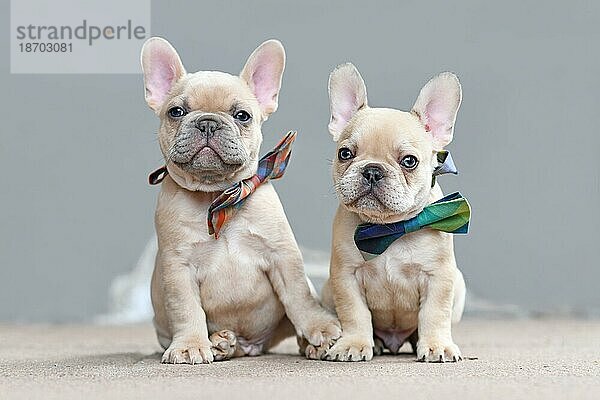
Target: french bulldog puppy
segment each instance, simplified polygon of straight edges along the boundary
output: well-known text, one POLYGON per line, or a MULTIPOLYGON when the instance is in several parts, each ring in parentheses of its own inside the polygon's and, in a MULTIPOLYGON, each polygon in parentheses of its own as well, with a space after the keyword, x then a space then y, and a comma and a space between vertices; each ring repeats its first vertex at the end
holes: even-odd
POLYGON ((452 141, 454 121, 461 101, 461 87, 456 75, 444 72, 430 80, 422 89, 411 111, 407 112, 386 108, 368 107, 366 86, 358 70, 351 64, 342 64, 331 73, 329 83, 331 118, 329 129, 338 148, 333 165, 333 177, 336 192, 340 202, 333 225, 333 240, 329 279, 323 291, 323 303, 337 314, 342 326, 342 337, 322 355, 327 360, 352 361, 369 360, 386 349, 395 354, 406 340, 411 341, 418 360, 432 362, 459 361, 462 353, 452 339, 451 323, 460 320, 464 306, 465 288, 463 277, 456 265, 451 234, 425 228, 403 236, 391 244, 384 253, 366 262, 353 240, 356 227, 364 223, 384 224, 406 220, 418 214, 427 205, 441 198, 443 193, 437 183, 432 187, 432 173, 437 164, 436 154, 452 141))
POLYGON ((333 315, 323 309, 311 294, 303 269, 303 260, 279 199, 272 185, 267 182, 259 186, 223 227, 218 238, 210 235, 207 226, 207 211, 213 200, 232 185, 256 174, 262 137, 261 125, 276 110, 286 55, 281 43, 275 40, 266 41, 251 54, 239 76, 217 71, 186 72, 175 49, 164 39, 154 37, 146 42, 141 53, 146 101, 160 119, 158 139, 168 172, 162 183, 155 215, 155 223, 159 245, 151 287, 152 302, 155 314, 154 322, 159 342, 165 350, 162 359, 164 363, 206 363, 240 356, 261 354, 294 333, 313 346, 323 345, 340 336, 339 324, 333 315))

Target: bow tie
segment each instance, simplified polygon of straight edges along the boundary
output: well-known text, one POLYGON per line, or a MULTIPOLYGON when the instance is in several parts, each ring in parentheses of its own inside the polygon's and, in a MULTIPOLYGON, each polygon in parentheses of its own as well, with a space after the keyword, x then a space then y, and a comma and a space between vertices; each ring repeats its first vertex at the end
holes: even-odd
POLYGON ((369 260, 381 254, 396 240, 404 235, 424 228, 433 229, 449 233, 464 234, 468 233, 468 228, 471 210, 468 202, 459 192, 455 192, 427 206, 416 216, 407 220, 388 224, 362 224, 357 227, 354 236, 355 243, 365 260, 369 260))
MULTIPOLYGON (((211 203, 208 210, 207 221, 209 234, 214 235, 217 239, 220 231, 225 223, 242 205, 247 198, 262 184, 272 179, 277 179, 284 175, 291 153, 291 146, 295 139, 297 134, 295 131, 290 131, 277 145, 276 147, 259 160, 257 171, 252 177, 243 180, 228 188, 211 203)), ((149 181, 152 184, 160 183, 164 177, 168 172, 164 166, 150 174, 149 181)))
POLYGON ((456 175, 458 174, 458 171, 449 152, 445 150, 437 152, 437 156, 436 154, 438 165, 434 169, 432 175, 432 180, 431 187, 435 186, 436 178, 437 176, 450 173, 456 175))

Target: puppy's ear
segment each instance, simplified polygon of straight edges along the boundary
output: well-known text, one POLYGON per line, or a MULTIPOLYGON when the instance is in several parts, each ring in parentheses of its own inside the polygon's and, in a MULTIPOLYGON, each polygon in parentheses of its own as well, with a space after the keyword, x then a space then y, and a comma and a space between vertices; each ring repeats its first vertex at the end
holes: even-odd
POLYGON ((421 90, 412 110, 420 119, 427 131, 431 133, 435 150, 440 150, 450 143, 453 137, 453 132, 455 120, 462 98, 462 92, 460 82, 455 74, 448 72, 444 72, 431 79, 421 90))
POLYGON ((258 101, 261 109, 265 118, 277 110, 278 104, 278 95, 281 87, 282 77, 285 66, 285 51, 281 43, 277 40, 268 40, 261 44, 249 57, 240 75, 240 76, 250 87, 258 101))
POLYGON ((333 137, 334 141, 338 140, 340 135, 354 114, 359 110, 367 106, 367 97, 366 86, 359 72, 353 64, 349 63, 339 65, 330 75, 328 86, 331 116, 328 128, 333 137))
POLYGON ((185 74, 185 70, 176 51, 169 42, 162 38, 156 37, 152 37, 146 41, 142 49, 141 56, 141 60, 144 77, 145 94, 145 98, 149 106, 156 112, 160 109, 174 83, 178 80, 185 74))

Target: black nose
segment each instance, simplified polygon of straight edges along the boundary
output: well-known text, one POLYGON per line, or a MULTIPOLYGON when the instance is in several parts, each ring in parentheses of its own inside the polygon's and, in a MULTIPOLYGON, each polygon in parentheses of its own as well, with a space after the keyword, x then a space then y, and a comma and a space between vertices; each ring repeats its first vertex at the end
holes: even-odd
POLYGON ((383 172, 381 168, 377 166, 367 166, 362 172, 363 177, 367 180, 368 183, 372 185, 376 183, 384 177, 384 176, 383 172))
POLYGON ((201 132, 210 135, 214 134, 214 132, 220 128, 220 123, 212 119, 200 119, 196 121, 196 126, 200 131, 201 132))

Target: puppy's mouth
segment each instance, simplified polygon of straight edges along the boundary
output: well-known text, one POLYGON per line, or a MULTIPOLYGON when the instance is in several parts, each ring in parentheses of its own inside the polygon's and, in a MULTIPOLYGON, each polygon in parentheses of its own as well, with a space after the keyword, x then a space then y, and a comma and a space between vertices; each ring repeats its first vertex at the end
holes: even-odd
POLYGON ((242 165, 242 161, 227 161, 214 149, 210 145, 206 145, 194 154, 191 159, 187 164, 192 166, 199 170, 213 170, 216 165, 222 166, 226 168, 236 168, 242 165))
POLYGON ((366 222, 383 224, 411 218, 419 210, 420 200, 414 201, 415 195, 411 193, 402 193, 394 186, 388 184, 384 186, 374 185, 359 185, 355 186, 350 190, 351 196, 340 196, 343 206, 348 210, 360 216, 362 220, 366 222))
POLYGON ((374 188, 369 188, 362 194, 357 197, 351 202, 345 205, 348 210, 361 216, 361 218, 367 222, 376 223, 386 223, 391 218, 397 215, 398 212, 388 207, 374 188))
POLYGON ((399 210, 392 207, 395 203, 394 198, 394 193, 389 193, 389 189, 383 188, 376 184, 372 185, 361 183, 360 185, 350 186, 352 189, 344 195, 340 196, 343 204, 348 210, 359 215, 366 221, 376 223, 383 223, 389 219, 399 214, 399 210))
POLYGON ((357 210, 370 210, 379 212, 383 211, 387 209, 386 205, 383 203, 379 195, 375 189, 372 185, 371 187, 366 187, 349 202, 345 204, 348 208, 357 210))
POLYGON ((199 179, 206 182, 211 182, 220 181, 234 174, 242 168, 244 164, 241 162, 228 162, 214 149, 208 145, 206 145, 196 152, 188 162, 175 162, 181 169, 189 173, 199 179))
POLYGON ((191 173, 205 173, 209 172, 217 174, 220 173, 229 173, 234 172, 239 169, 244 165, 244 155, 237 156, 230 154, 226 158, 209 143, 206 143, 194 152, 187 151, 183 154, 172 151, 171 161, 184 170, 191 173))

